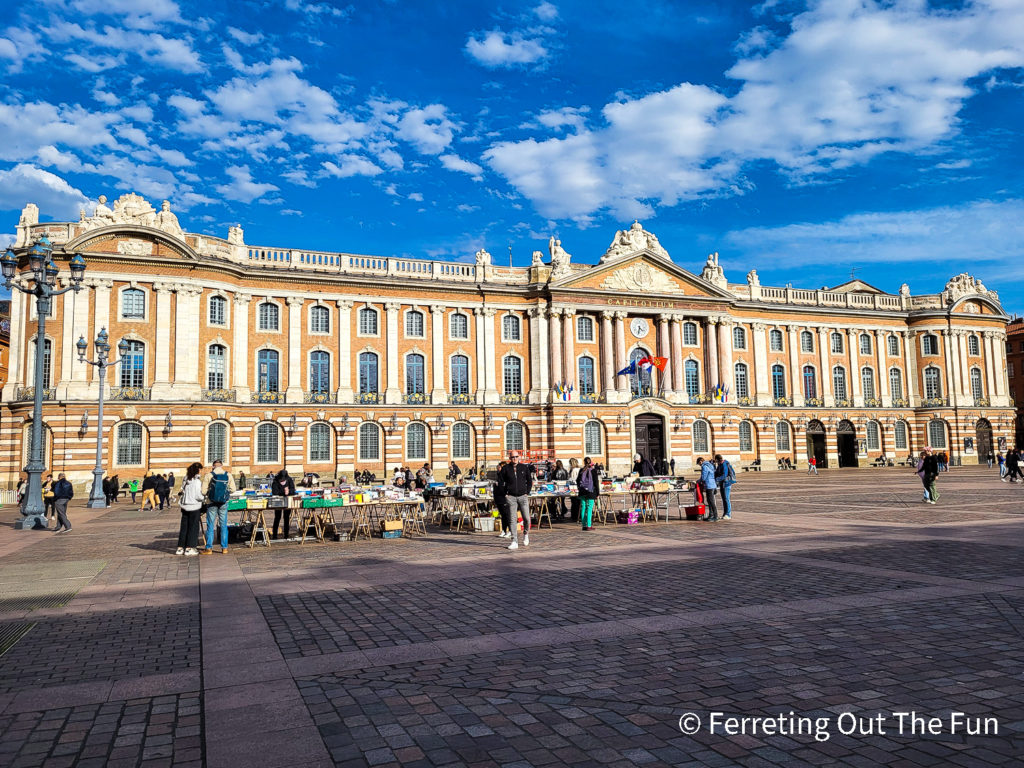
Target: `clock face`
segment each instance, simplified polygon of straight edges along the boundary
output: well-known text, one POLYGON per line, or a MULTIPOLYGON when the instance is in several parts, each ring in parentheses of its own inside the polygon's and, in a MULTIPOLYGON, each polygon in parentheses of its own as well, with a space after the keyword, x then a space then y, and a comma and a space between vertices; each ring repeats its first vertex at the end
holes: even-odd
POLYGON ((647 321, 643 318, 637 317, 632 320, 630 326, 633 335, 637 338, 643 338, 647 336, 649 328, 647 321))

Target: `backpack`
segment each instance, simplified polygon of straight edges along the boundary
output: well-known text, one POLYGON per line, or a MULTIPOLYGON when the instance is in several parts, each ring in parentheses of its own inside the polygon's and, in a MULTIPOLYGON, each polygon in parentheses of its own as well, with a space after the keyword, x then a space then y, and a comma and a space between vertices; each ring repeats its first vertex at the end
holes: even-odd
POLYGON ((230 495, 228 487, 227 473, 214 473, 209 486, 207 497, 210 502, 216 504, 221 504, 227 501, 230 495))
POLYGON ((582 491, 589 493, 594 493, 593 468, 591 467, 587 467, 580 472, 577 482, 578 488, 582 491))

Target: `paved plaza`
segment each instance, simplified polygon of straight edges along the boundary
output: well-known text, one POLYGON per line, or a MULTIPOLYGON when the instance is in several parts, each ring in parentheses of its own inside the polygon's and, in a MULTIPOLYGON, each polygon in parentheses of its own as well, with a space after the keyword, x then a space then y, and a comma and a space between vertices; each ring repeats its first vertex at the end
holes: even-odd
POLYGON ((0 766, 267 766, 503 766, 979 766, 1020 765, 1024 746, 1024 487, 1000 483, 995 472, 973 466, 940 476, 940 504, 924 505, 918 478, 907 468, 743 475, 735 488, 733 521, 611 525, 586 533, 567 523, 532 533, 530 546, 512 554, 495 535, 431 529, 427 538, 231 549, 227 555, 174 557, 179 511, 139 513, 127 502, 108 510, 71 509, 72 533, 14 531, 11 507, 0 514, 0 766))

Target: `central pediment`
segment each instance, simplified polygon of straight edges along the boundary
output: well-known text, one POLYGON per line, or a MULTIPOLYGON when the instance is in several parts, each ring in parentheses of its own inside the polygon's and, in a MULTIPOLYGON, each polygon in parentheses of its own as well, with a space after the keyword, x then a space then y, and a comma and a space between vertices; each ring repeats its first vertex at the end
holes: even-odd
POLYGON ((733 299, 732 295, 660 256, 649 251, 643 250, 623 259, 618 259, 613 262, 595 266, 583 273, 575 273, 571 276, 552 283, 551 288, 599 291, 631 295, 640 294, 721 298, 733 299))

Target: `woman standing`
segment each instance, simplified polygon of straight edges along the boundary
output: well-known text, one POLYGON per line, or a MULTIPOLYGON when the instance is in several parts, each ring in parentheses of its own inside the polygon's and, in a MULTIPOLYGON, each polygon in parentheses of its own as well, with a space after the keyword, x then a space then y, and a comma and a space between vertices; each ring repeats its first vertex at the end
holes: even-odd
MULTIPOLYGON (((568 477, 570 484, 577 484, 578 489, 578 477, 580 473, 580 464, 578 459, 571 457, 569 463, 570 467, 568 477)), ((580 521, 580 499, 578 493, 570 499, 570 510, 571 522, 575 523, 580 521)))
POLYGON ((935 504, 939 497, 935 484, 936 479, 939 473, 938 459, 932 452, 930 448, 926 447, 921 454, 921 458, 917 467, 917 474, 921 477, 924 488, 924 497, 923 499, 926 503, 935 504))
POLYGON ((181 519, 176 555, 194 556, 198 555, 197 542, 199 527, 199 520, 203 505, 203 496, 200 475, 203 466, 197 461, 187 467, 186 479, 183 484, 180 503, 181 519))
MULTIPOLYGON (((561 460, 557 460, 555 466, 552 479, 557 483, 563 484, 569 481, 569 473, 565 468, 561 460)), ((558 519, 563 520, 567 513, 565 501, 565 497, 559 497, 558 502, 558 519)))
MULTIPOLYGON (((286 469, 282 468, 274 478, 271 488, 272 495, 285 497, 286 504, 290 504, 290 498, 295 495, 295 486, 293 480, 288 474, 286 469)), ((284 518, 284 537, 287 541, 290 536, 290 508, 287 506, 283 508, 275 508, 275 513, 273 527, 273 538, 278 540, 278 534, 282 513, 284 518)))
POLYGON ((511 538, 512 534, 511 526, 509 522, 510 518, 510 513, 507 502, 507 489, 504 481, 501 475, 501 471, 507 462, 503 460, 498 464, 497 477, 493 490, 494 496, 494 502, 499 511, 500 515, 501 538, 511 538))
POLYGON ((593 465, 590 457, 584 457, 583 466, 580 470, 577 481, 578 492, 580 501, 580 518, 583 531, 592 531, 592 516, 595 500, 599 498, 600 488, 600 472, 597 467, 593 465))

